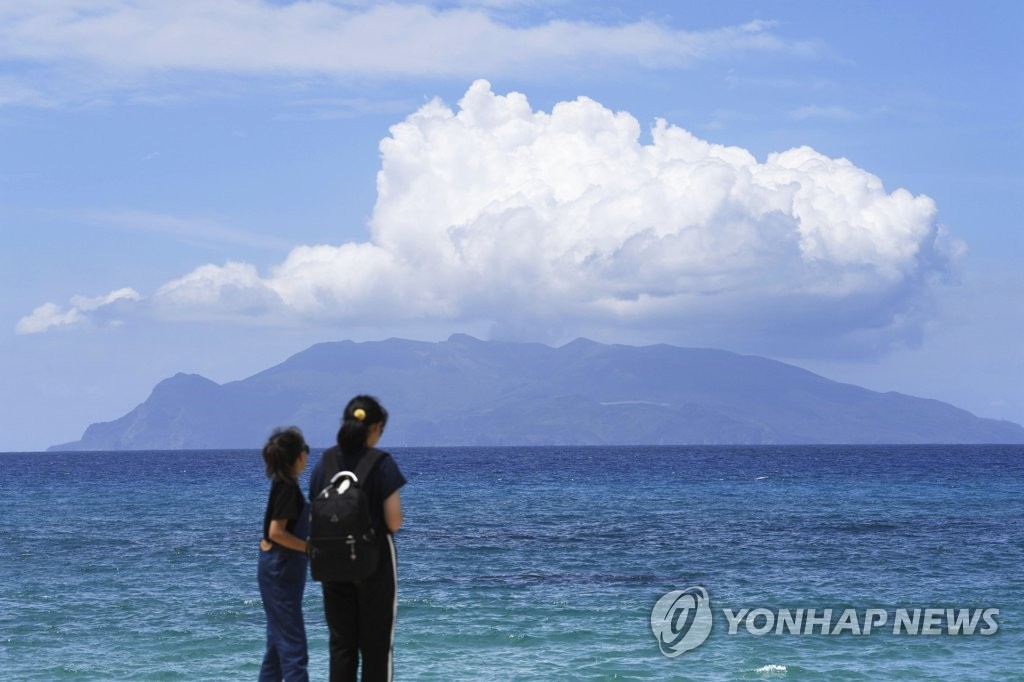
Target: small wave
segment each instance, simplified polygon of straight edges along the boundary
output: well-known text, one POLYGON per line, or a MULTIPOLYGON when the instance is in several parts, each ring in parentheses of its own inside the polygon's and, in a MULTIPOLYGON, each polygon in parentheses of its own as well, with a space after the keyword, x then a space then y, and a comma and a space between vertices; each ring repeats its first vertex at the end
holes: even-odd
POLYGON ((783 665, 773 664, 768 664, 757 669, 753 672, 763 674, 786 674, 788 671, 787 667, 783 665))

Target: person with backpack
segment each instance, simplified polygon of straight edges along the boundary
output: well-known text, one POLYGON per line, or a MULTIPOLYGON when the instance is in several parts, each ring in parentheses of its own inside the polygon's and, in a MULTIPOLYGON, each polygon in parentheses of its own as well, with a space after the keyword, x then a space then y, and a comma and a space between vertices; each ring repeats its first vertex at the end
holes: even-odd
POLYGON ((392 679, 394 627, 397 609, 397 565, 393 534, 402 526, 403 518, 399 489, 407 482, 391 455, 376 448, 388 420, 388 413, 373 396, 359 395, 350 401, 344 411, 336 445, 325 451, 310 475, 310 497, 312 504, 310 546, 309 552, 313 578, 322 584, 325 617, 329 630, 330 678, 332 682, 355 681, 361 660, 363 682, 388 681, 392 679))
POLYGON ((257 574, 259 587, 267 622, 266 632, 267 644, 259 676, 260 682, 295 681, 308 682, 308 649, 302 609, 307 570, 307 535, 309 524, 309 506, 297 481, 307 465, 309 449, 299 429, 292 427, 272 433, 262 452, 267 476, 272 482, 265 511, 257 574))

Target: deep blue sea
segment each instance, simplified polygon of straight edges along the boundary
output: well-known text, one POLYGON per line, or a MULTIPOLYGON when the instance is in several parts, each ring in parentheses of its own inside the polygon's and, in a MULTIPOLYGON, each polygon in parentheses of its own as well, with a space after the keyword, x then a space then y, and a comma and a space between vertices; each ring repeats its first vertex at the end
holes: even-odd
MULTIPOLYGON (((1024 680, 1024 446, 513 448, 395 448, 392 452, 409 481, 402 493, 407 522, 399 534, 399 613, 395 648, 396 680, 571 680, 575 679, 810 680, 1024 680), (701 587, 709 595, 713 626, 704 643, 676 657, 664 656, 652 629, 651 610, 667 592, 701 587), (775 630, 762 634, 770 617, 784 609, 863 613, 874 608, 889 619, 870 633, 775 630), (897 609, 925 611, 999 609, 972 634, 950 634, 939 616, 913 634, 892 632, 897 609), (731 629, 724 610, 761 609, 759 617, 731 629)), ((0 454, 0 678, 7 680, 254 680, 264 648, 264 619, 255 577, 257 545, 268 486, 257 450, 250 451, 0 454)), ((309 582, 305 602, 312 679, 327 679, 327 648, 319 585, 309 582)))

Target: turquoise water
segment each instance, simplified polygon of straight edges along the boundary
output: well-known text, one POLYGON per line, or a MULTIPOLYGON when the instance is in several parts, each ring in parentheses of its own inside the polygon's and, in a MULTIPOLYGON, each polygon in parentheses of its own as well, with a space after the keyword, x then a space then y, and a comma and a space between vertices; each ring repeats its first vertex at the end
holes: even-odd
MULTIPOLYGON (((399 618, 396 639, 396 680, 554 679, 1021 679, 1024 675, 1024 453, 1023 446, 799 447, 520 448, 395 449, 393 453, 410 483, 402 492, 407 524, 399 534, 399 618), (999 608, 997 633, 990 635, 892 635, 891 626, 866 635, 753 635, 742 625, 731 635, 720 609, 858 609, 999 608), (652 608, 663 593, 701 585, 710 594, 714 625, 704 644, 674 659, 662 655, 649 622, 652 608)), ((0 543, 0 676, 6 680, 229 680, 255 678, 263 649, 263 617, 255 576, 256 547, 267 487, 256 451, 0 454, 0 543)), ((312 678, 327 679, 326 637, 318 585, 311 582, 305 595, 312 678)))

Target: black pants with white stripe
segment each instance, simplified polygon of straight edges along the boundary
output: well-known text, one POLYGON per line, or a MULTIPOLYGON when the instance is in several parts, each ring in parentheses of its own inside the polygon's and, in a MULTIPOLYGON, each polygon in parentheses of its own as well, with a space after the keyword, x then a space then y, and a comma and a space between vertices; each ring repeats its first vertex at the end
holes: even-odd
POLYGON ((360 657, 362 661, 362 682, 391 681, 393 670, 392 658, 394 629, 397 606, 397 580, 394 538, 388 533, 382 550, 380 563, 373 575, 360 583, 322 583, 323 597, 326 621, 329 628, 330 682, 356 682, 360 657))

